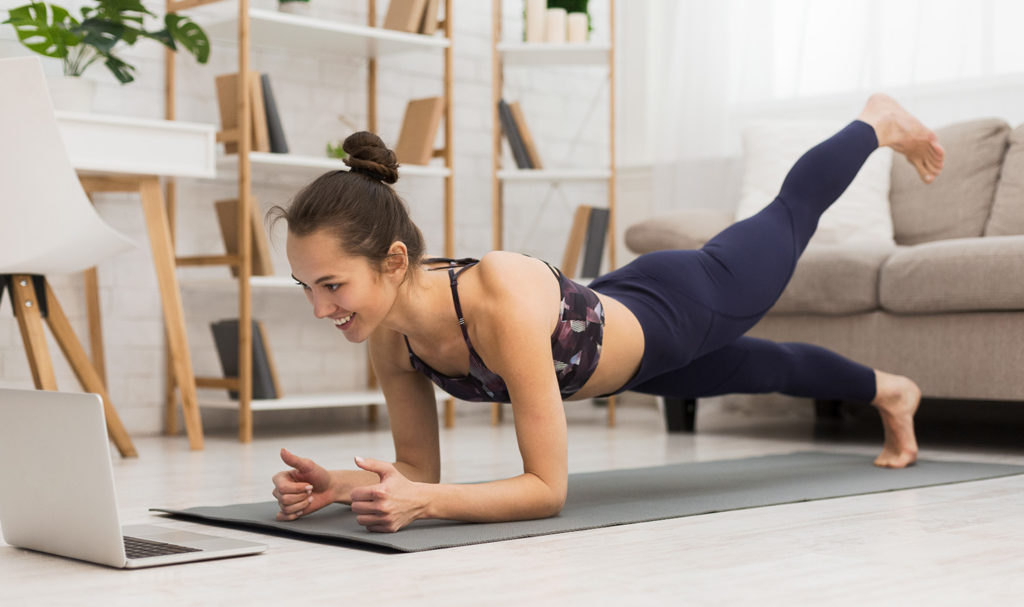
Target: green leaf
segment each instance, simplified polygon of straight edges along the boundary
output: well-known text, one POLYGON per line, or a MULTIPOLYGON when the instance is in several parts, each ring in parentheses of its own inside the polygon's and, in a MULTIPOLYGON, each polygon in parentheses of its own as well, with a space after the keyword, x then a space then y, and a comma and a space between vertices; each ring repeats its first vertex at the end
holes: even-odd
POLYGON ((131 75, 135 68, 128 64, 113 56, 108 56, 105 64, 113 74, 123 85, 133 81, 135 76, 131 75))
POLYGON ((139 31, 138 34, 145 37, 155 40, 172 50, 176 50, 175 42, 171 34, 168 29, 163 29, 163 30, 152 32, 139 31))
POLYGON ((193 55, 200 64, 204 64, 208 61, 210 53, 210 42, 204 31, 195 23, 186 17, 174 14, 168 14, 165 18, 165 23, 171 36, 193 55))
POLYGON ((94 47, 100 54, 108 55, 116 44, 123 38, 126 30, 124 25, 107 21, 97 18, 91 18, 86 20, 73 30, 77 34, 82 37, 82 43, 94 47))
POLYGON ((49 6, 44 3, 38 2, 9 10, 9 18, 3 23, 9 23, 15 28, 20 42, 27 48, 42 55, 55 58, 63 58, 67 56, 69 48, 81 43, 81 39, 71 31, 79 24, 66 10, 58 6, 49 6))
POLYGON ((141 25, 144 15, 156 16, 144 6, 140 0, 97 0, 96 13, 104 18, 119 23, 125 20, 131 21, 141 25), (132 15, 128 13, 140 13, 137 15, 132 15))

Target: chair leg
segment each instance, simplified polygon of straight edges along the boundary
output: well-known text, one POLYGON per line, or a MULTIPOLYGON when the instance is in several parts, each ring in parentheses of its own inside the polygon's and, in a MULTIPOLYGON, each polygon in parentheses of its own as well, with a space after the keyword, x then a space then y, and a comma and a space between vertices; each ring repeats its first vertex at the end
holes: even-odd
POLYGON ((105 359, 102 334, 102 325, 98 275, 97 268, 93 267, 83 272, 85 285, 85 295, 89 332, 89 339, 92 364, 100 378, 105 384, 107 380, 105 368, 105 359))
POLYGON ((137 457, 137 453, 127 432, 119 416, 110 399, 103 381, 74 332, 48 282, 44 280, 48 307, 47 324, 80 383, 86 391, 101 394, 108 433, 123 457, 137 457))
POLYGON ((47 347, 40 308, 33 282, 33 277, 29 275, 13 275, 11 282, 11 297, 12 307, 18 322, 35 387, 41 390, 57 391, 57 385, 51 358, 47 347))

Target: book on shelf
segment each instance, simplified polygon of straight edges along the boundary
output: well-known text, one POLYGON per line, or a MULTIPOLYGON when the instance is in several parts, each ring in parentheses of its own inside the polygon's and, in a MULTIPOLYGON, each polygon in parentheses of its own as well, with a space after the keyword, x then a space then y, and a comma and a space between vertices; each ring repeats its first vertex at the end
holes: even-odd
POLYGON ((595 278, 600 275, 610 220, 610 208, 591 208, 588 223, 587 232, 580 277, 595 278))
MULTIPOLYGON (((269 134, 267 124, 261 78, 257 72, 250 72, 249 83, 249 99, 251 111, 250 138, 252 151, 270 152, 269 134)), ((238 88, 237 73, 220 75, 216 77, 216 89, 222 130, 227 131, 239 128, 237 93, 238 88)), ((225 142, 225 153, 237 153, 238 147, 237 142, 225 142)))
POLYGON ((503 131, 507 140, 518 169, 529 169, 533 168, 509 105, 503 98, 499 102, 499 117, 503 131))
POLYGON ((560 268, 565 275, 570 277, 595 278, 600 274, 608 232, 610 217, 610 209, 579 205, 576 209, 568 236, 562 264, 560 268), (577 274, 577 266, 581 270, 577 274))
MULTIPOLYGON (((261 219, 260 207, 255 195, 251 199, 251 274, 257 276, 267 276, 274 275, 268 238, 261 219)), ((236 255, 239 251, 237 238, 238 234, 237 217, 238 200, 234 199, 215 201, 215 208, 226 252, 229 255, 236 255)), ((238 271, 237 266, 231 266, 232 276, 237 277, 238 271)))
POLYGON ((418 30, 420 34, 432 35, 437 31, 439 24, 438 12, 440 4, 440 0, 427 0, 422 19, 418 30))
POLYGON ((427 165, 433 157, 434 151, 434 144, 444 107, 444 100, 441 96, 412 100, 407 104, 399 137, 395 149, 396 156, 400 164, 421 165, 427 165))
POLYGON ((427 3, 427 0, 390 0, 383 24, 383 28, 413 33, 417 33, 420 28, 427 3))
POLYGON ((537 169, 542 169, 543 167, 531 133, 526 123, 524 114, 518 100, 508 104, 516 129, 521 140, 527 156, 530 162, 530 168, 537 169))
POLYGON ((587 205, 578 205, 575 211, 572 224, 568 233, 567 243, 564 251, 562 263, 559 269, 565 275, 570 278, 575 278, 578 264, 586 235, 590 213, 594 209, 587 205))
MULTIPOLYGON (((262 324, 252 319, 252 399, 273 399, 281 397, 276 371, 262 324)), ((237 377, 239 372, 238 342, 239 338, 239 323, 237 319, 226 319, 211 323, 211 329, 222 368, 225 377, 237 377)), ((233 399, 238 399, 238 391, 229 390, 229 396, 233 399)))
POLYGON ((272 90, 269 77, 266 73, 260 76, 263 97, 262 102, 266 118, 269 140, 269 150, 271 153, 288 154, 288 147, 284 133, 283 127, 272 90))

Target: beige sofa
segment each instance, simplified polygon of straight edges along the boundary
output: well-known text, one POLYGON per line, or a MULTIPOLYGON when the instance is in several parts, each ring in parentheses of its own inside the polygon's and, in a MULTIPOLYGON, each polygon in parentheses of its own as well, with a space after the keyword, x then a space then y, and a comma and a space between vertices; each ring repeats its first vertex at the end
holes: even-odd
MULTIPOLYGON (((896 247, 837 245, 808 247, 781 299, 749 335, 779 341, 798 341, 819 344, 872 367, 909 376, 919 383, 926 398, 977 400, 1024 401, 1024 125, 1013 130, 1002 120, 988 119, 953 125, 936 131, 947 152, 945 171, 932 185, 924 185, 902 156, 894 155, 889 196, 896 247)), ((692 211, 651 219, 628 228, 626 245, 637 254, 670 248, 697 248, 733 220, 733 212, 692 211)), ((694 402, 666 403, 670 429, 693 429, 694 402), (680 419, 677 407, 685 407, 689 414, 680 419)))

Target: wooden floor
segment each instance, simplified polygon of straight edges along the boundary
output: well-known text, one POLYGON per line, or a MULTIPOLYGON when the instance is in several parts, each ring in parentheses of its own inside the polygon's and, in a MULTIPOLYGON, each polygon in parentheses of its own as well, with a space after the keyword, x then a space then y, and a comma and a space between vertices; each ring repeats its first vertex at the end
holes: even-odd
MULTIPOLYGON (((0 605, 227 605, 279 605, 312 604, 452 606, 505 605, 1020 605, 1024 596, 1024 476, 1005 479, 754 509, 412 554, 389 554, 229 530, 220 533, 269 543, 269 552, 256 556, 133 571, 116 570, 0 545, 0 605)), ((276 456, 280 446, 337 466, 350 465, 352 455, 388 458, 393 453, 386 423, 375 431, 357 423, 342 427, 259 430, 252 445, 239 445, 229 434, 208 436, 205 452, 189 452, 185 438, 135 437, 140 459, 114 461, 123 524, 155 521, 150 506, 188 507, 270 499, 270 476, 281 468, 276 456)), ((806 419, 759 419, 742 416, 702 414, 697 435, 666 435, 659 412, 649 407, 621 407, 618 428, 604 428, 602 411, 586 403, 570 404, 570 468, 573 472, 731 458, 808 449, 875 453, 880 432, 872 420, 856 418, 836 430, 823 429, 806 419)), ((473 481, 515 474, 519 469, 511 422, 493 429, 483 408, 460 418, 458 427, 442 434, 445 481, 473 481)), ((1024 463, 1021 423, 937 424, 921 428, 923 457, 1024 463)), ((210 528, 168 519, 160 524, 202 531, 210 528)))

